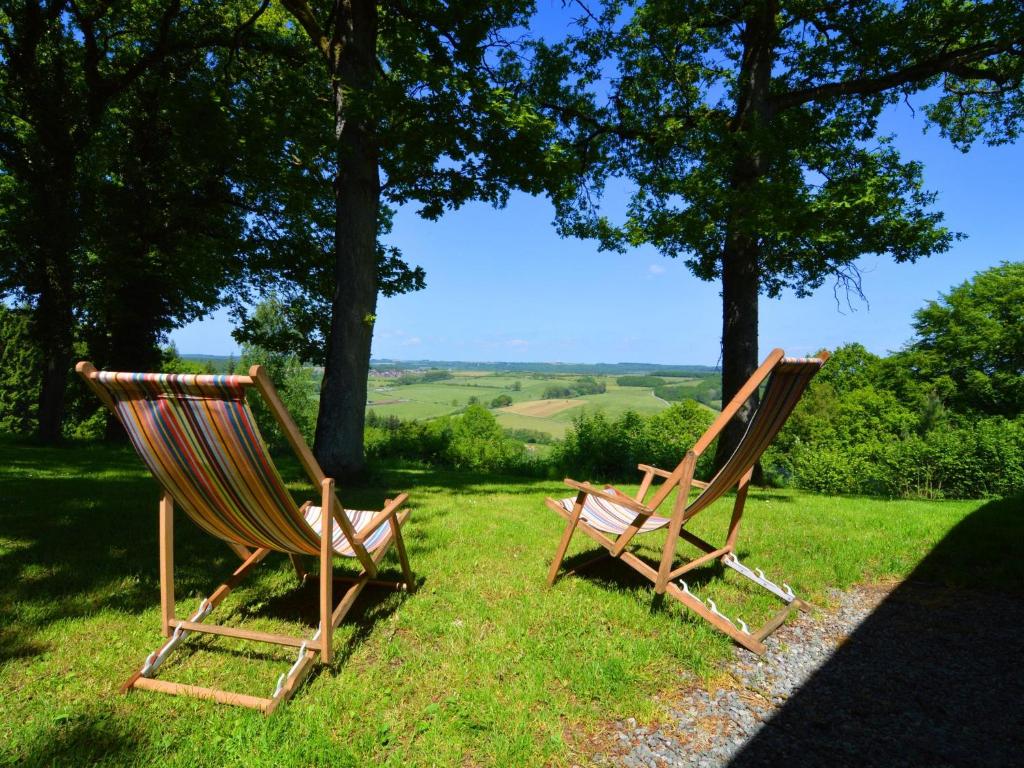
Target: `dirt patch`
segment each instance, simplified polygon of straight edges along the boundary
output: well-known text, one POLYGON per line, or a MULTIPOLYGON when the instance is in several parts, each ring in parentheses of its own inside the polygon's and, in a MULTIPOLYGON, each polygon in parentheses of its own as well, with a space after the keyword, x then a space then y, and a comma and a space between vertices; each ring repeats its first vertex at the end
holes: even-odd
POLYGON ((500 409, 500 411, 525 416, 540 418, 547 418, 563 411, 582 406, 586 402, 576 399, 543 399, 545 400, 527 401, 519 403, 500 409))

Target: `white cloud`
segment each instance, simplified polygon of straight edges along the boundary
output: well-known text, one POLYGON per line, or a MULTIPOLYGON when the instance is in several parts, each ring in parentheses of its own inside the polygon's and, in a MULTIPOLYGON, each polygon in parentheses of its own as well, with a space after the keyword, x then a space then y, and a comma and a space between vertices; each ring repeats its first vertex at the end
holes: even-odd
POLYGON ((664 266, 657 264, 651 264, 648 269, 649 273, 653 275, 658 275, 662 274, 666 271, 664 266))
POLYGON ((510 347, 523 348, 529 346, 529 341, 522 339, 512 339, 505 343, 510 347))
POLYGON ((413 336, 403 339, 401 342, 401 346, 416 346, 422 343, 421 337, 413 336))

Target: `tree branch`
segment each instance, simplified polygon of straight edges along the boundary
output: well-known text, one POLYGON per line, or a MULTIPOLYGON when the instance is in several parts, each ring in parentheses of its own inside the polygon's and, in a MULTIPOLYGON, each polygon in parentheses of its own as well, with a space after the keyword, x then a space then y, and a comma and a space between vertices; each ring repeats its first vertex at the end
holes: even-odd
POLYGON ((281 0, 282 4, 292 15, 305 31, 318 50, 330 61, 331 57, 331 48, 330 41, 316 20, 314 12, 306 0, 281 0))
POLYGON ((779 94, 769 99, 769 105, 776 112, 811 102, 820 102, 844 96, 863 96, 870 95, 945 73, 960 75, 967 72, 986 72, 966 66, 984 58, 1006 52, 1022 42, 1021 40, 983 43, 952 51, 880 76, 855 78, 847 81, 837 81, 779 94))

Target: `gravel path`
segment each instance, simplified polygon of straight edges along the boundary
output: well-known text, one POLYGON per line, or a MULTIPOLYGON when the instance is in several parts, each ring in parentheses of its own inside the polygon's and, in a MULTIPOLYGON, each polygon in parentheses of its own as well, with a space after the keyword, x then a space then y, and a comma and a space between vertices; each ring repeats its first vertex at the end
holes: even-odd
POLYGON ((726 668, 725 685, 711 692, 692 684, 663 702, 666 712, 658 724, 643 724, 631 719, 615 724, 611 741, 592 757, 594 765, 636 768, 801 765, 853 766, 1024 765, 1024 641, 1024 600, 909 583, 859 588, 831 595, 838 608, 793 619, 767 640, 767 652, 761 659, 739 648, 726 668))

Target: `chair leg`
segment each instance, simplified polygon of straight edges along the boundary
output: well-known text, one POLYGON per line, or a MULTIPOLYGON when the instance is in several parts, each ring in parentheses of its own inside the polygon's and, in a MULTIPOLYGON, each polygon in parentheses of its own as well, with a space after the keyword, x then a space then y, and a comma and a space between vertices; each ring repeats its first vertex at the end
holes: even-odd
POLYGON ((549 569, 548 576, 548 585, 552 586, 556 580, 558 572, 566 553, 571 539, 574 533, 582 512, 583 507, 586 496, 585 492, 580 492, 577 496, 572 513, 568 521, 554 558, 549 569))
POLYGON ((320 625, 321 661, 327 665, 332 661, 333 620, 332 612, 333 606, 333 544, 332 540, 333 526, 329 522, 333 520, 333 480, 324 480, 322 511, 321 540, 320 565, 320 625))
POLYGON ((300 583, 305 581, 307 574, 301 555, 291 554, 290 553, 289 558, 294 568, 297 577, 300 583))
POLYGON ((398 523, 396 518, 393 515, 390 519, 390 526, 403 573, 403 577, 406 583, 406 589, 410 593, 414 592, 416 588, 414 575, 410 566, 401 531, 401 527, 398 523))
POLYGON ((171 627, 175 617, 174 571, 173 542, 173 516, 174 506, 173 497, 165 491, 161 498, 159 508, 159 526, 161 597, 161 614, 162 634, 166 637, 171 637, 171 627))

